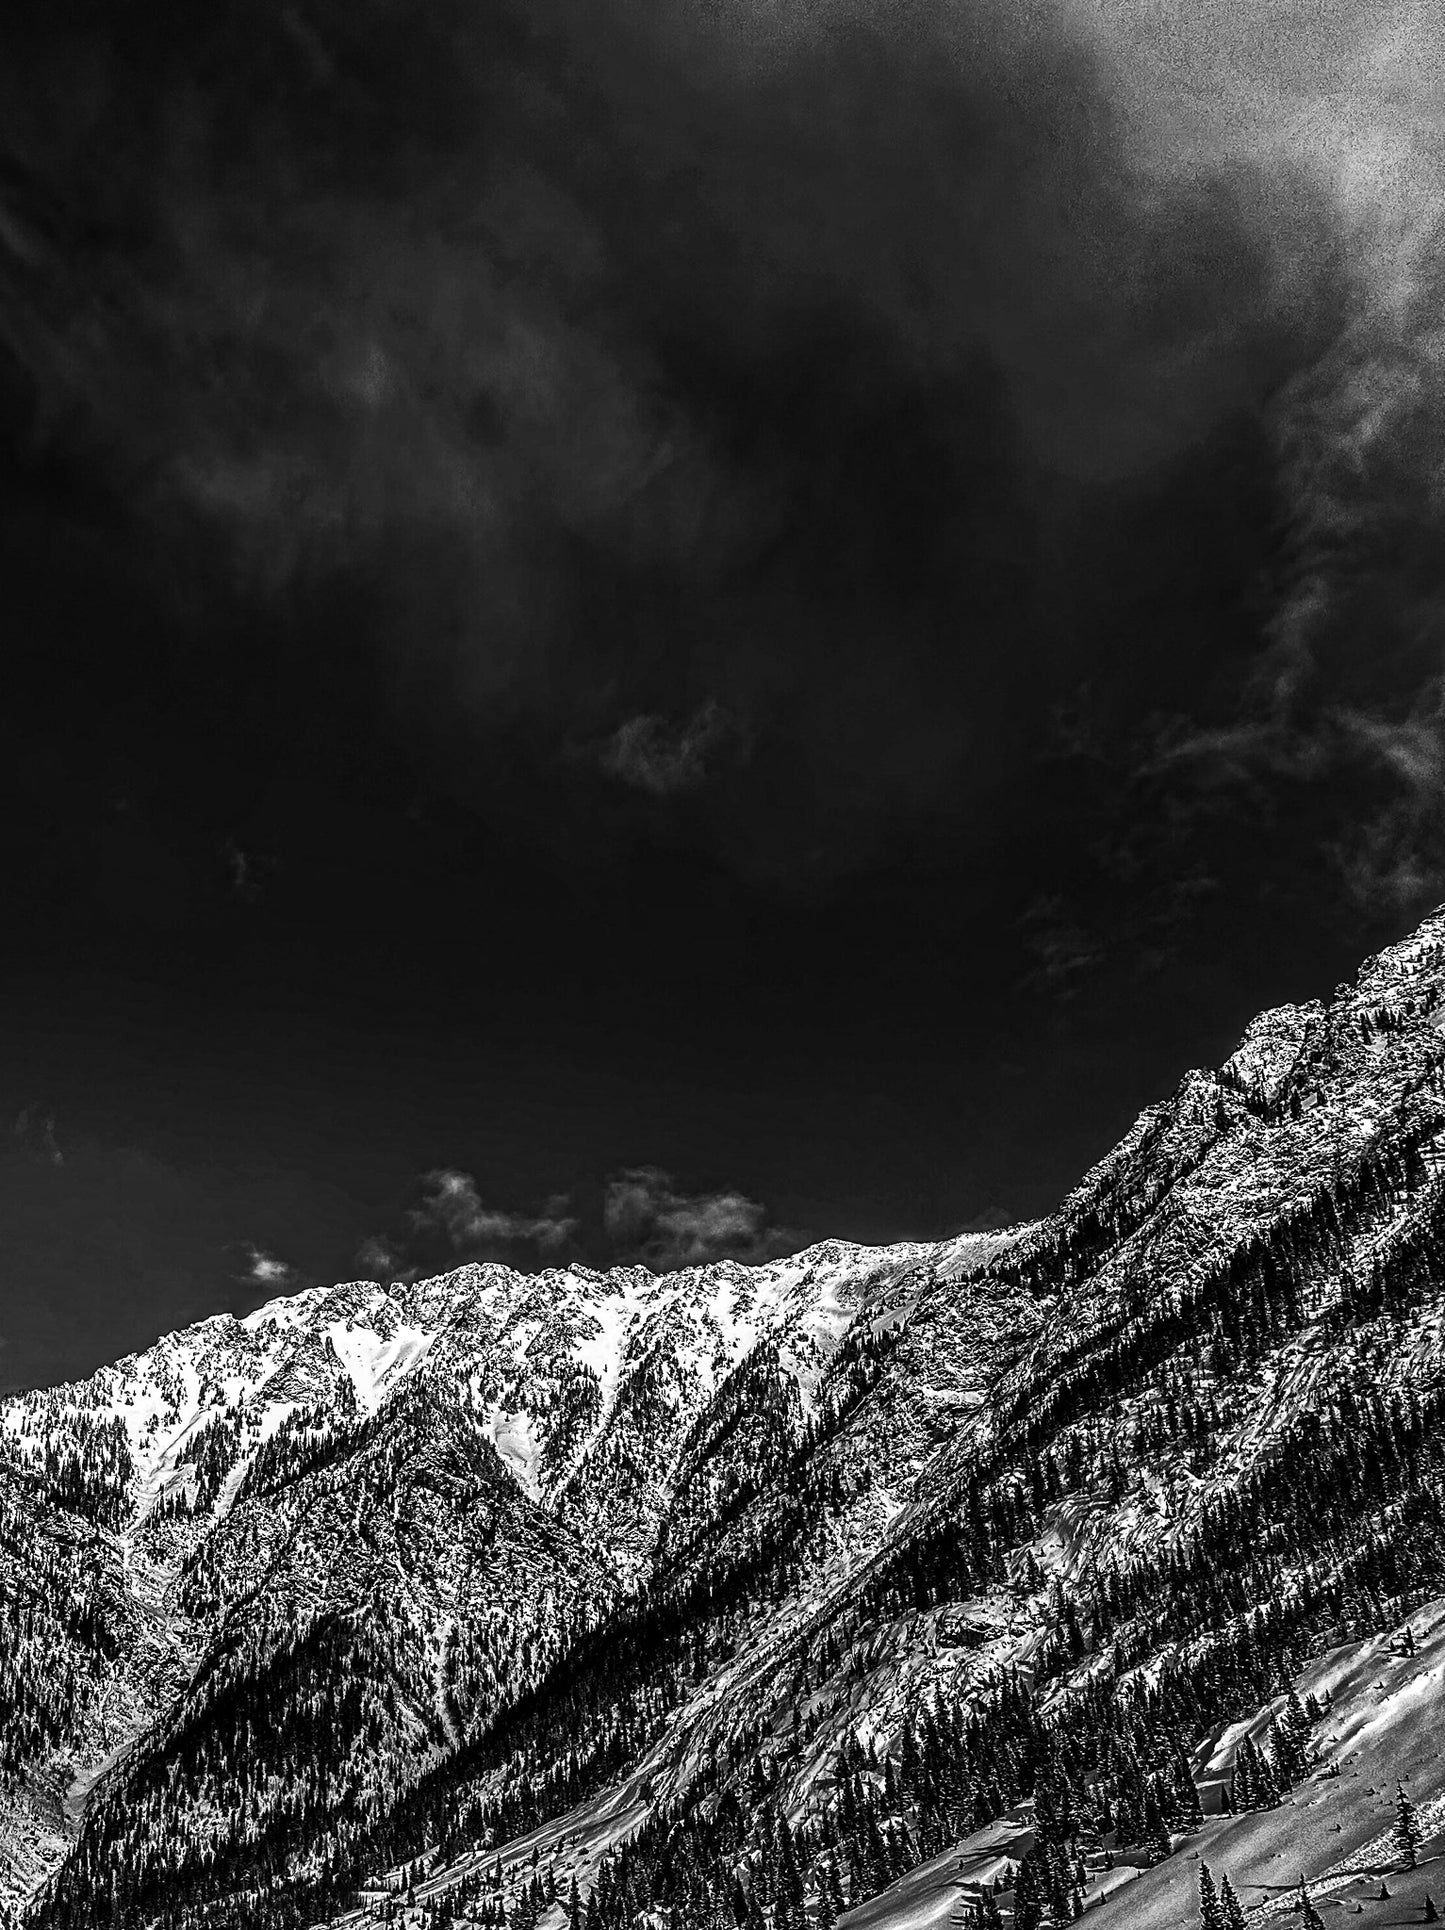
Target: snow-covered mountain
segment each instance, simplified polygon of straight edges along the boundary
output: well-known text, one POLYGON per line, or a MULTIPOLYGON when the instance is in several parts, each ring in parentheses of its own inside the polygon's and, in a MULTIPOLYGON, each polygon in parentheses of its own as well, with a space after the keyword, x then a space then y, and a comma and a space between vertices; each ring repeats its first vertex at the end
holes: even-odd
MULTIPOLYGON (((1173 1860, 1220 1803, 1279 1817, 1330 1744, 1321 1705, 1290 1702, 1291 1688, 1359 1682, 1355 1659, 1394 1634, 1407 1714, 1440 1693, 1434 1597, 1445 1592, 1445 911, 1320 1003, 1265 1013, 1218 1072, 1191 1072, 1045 1220, 1005 1232, 875 1250, 829 1243, 765 1266, 520 1275, 489 1265, 406 1285, 320 1288, 187 1330, 79 1384, 0 1405, 0 1858, 6 1892, 33 1925, 310 1923, 373 1909, 437 1923, 636 1925, 795 1930, 854 1909, 863 1925, 976 1912, 1026 1929, 1096 1903, 1121 1925, 1183 1921, 1173 1860)), ((1432 1819, 1445 1774, 1405 1715, 1370 1732, 1432 1819)), ((1340 1803, 1329 1862, 1368 1852, 1380 1818, 1340 1803)), ((1245 1902, 1264 1907, 1266 1873, 1241 1850, 1245 1902)), ((1303 1831, 1299 1867, 1324 1870, 1323 1850, 1303 1831)))
MULTIPOLYGON (((11 1750, 0 1830, 7 1893, 16 1900, 59 1858, 97 1776, 157 1724, 174 1723, 236 1672, 283 1667, 299 1633, 319 1641, 338 1618, 380 1640, 398 1692, 335 1782, 335 1800, 380 1802, 537 1678, 577 1633, 633 1596, 661 1561, 678 1560, 696 1523, 723 1519, 753 1475, 853 1398, 879 1343, 920 1302, 998 1247, 999 1235, 874 1250, 830 1242, 758 1268, 726 1262, 658 1278, 640 1267, 602 1275, 579 1267, 529 1276, 488 1264, 409 1284, 351 1283, 276 1300, 243 1319, 219 1315, 76 1383, 0 1403, 0 1470, 18 1526, 0 1558, 18 1619, 7 1645, 27 1746, 11 1750), (766 1375, 776 1397, 763 1419, 734 1413, 739 1372, 766 1375), (38 1603, 44 1622, 18 1620, 27 1599, 38 1603), (56 1571, 57 1528, 67 1566, 56 1571)), ((993 1334, 965 1329, 955 1338, 944 1373, 909 1403, 911 1424, 875 1461, 853 1532, 876 1540, 934 1432, 983 1391, 999 1360, 993 1334)))

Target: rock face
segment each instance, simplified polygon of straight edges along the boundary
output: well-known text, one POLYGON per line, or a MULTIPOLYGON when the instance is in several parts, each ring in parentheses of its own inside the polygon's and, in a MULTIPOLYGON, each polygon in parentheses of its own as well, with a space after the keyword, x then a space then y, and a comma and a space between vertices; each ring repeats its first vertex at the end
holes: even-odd
MULTIPOLYGON (((1189 1756, 1284 1694, 1312 1651, 1375 1636, 1445 1588, 1445 1245, 1445 914, 1435 915, 1328 1002, 1264 1013, 1217 1073, 1191 1072, 1043 1222, 940 1244, 866 1249, 828 1243, 768 1266, 528 1275, 483 1266, 408 1285, 321 1288, 182 1332, 89 1380, 0 1406, 0 1882, 37 1925, 308 1923, 355 1906, 367 1886, 410 1884, 433 1921, 558 1922, 574 1877, 595 1930, 671 1909, 679 1922, 802 1930, 1029 1803, 1027 1875, 1062 1910, 1090 1884, 1081 1842, 1158 1855, 1193 1821, 1189 1756)), ((1289 1720, 1257 1792, 1278 1797, 1310 1757, 1289 1720)))

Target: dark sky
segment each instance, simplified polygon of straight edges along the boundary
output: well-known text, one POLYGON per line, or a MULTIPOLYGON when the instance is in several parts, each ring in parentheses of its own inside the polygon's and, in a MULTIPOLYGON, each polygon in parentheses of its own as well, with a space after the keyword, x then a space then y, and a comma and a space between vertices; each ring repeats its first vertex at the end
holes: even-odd
POLYGON ((814 1235, 924 1236, 1048 1206, 1188 1065, 1216 1060, 1262 1004, 1318 995, 1445 893, 1445 700, 1442 696, 1441 36, 1429 13, 1318 0, 1254 9, 1176 0, 896 0, 709 0, 11 0, 0 35, 0 526, 6 682, 0 714, 0 1118, 0 1384, 81 1371, 185 1318, 250 1305, 293 1282, 450 1263, 765 1254, 814 1235))

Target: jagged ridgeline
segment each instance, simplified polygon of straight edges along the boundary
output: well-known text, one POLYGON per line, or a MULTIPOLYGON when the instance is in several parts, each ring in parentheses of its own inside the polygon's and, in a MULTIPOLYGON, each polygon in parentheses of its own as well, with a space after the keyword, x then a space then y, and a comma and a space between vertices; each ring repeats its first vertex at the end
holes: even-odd
POLYGON ((1217 1074, 1191 1073, 1044 1222, 929 1247, 820 1247, 768 1266, 526 1276, 482 1266, 421 1283, 312 1290, 247 1318, 208 1321, 84 1382, 0 1407, 0 1868, 10 1905, 26 1925, 302 1925, 360 1911, 431 1924, 824 1926, 949 1851, 955 1920, 1043 1925, 1149 1871, 1108 1906, 1121 1925, 1207 1809, 1285 1807, 1327 1752, 1328 1692, 1296 1691, 1314 1657, 1401 1629, 1445 1588, 1445 1036, 1445 915, 1437 915, 1322 1004, 1265 1013, 1217 1074))

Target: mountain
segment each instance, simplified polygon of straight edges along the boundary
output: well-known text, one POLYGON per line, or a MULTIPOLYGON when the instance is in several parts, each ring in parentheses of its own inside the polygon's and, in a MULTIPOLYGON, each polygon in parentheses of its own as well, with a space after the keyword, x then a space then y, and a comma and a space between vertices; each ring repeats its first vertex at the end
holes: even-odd
POLYGON ((926 1246, 823 1246, 758 1268, 725 1263, 667 1276, 471 1267, 425 1282, 312 1289, 245 1318, 209 1320, 85 1381, 0 1405, 0 1868, 26 1925, 292 1925, 384 1914, 403 1922, 766 1930, 998 1920, 1028 1930, 1096 1904, 1120 1927, 1190 1922, 1198 1848, 1231 1862, 1236 1889, 1264 1922, 1300 1870, 1343 1884, 1380 1851, 1382 1784, 1406 1778, 1425 1839, 1442 1824, 1445 1542, 1445 911, 1320 1002, 1264 1013, 1217 1072, 1190 1072, 1043 1221, 926 1246))
MULTIPOLYGON (((319 1720, 333 1725, 337 1745, 301 1798, 308 1817, 371 1815, 537 1683, 591 1629, 607 1626, 661 1570, 698 1561, 697 1539, 746 1514, 755 1488, 824 1426, 837 1428, 871 1382, 901 1315, 998 1242, 989 1236, 875 1251, 829 1243, 760 1268, 723 1263, 657 1279, 642 1268, 602 1275, 579 1269, 528 1276, 490 1265, 387 1289, 361 1282, 278 1300, 244 1319, 214 1317, 78 1384, 15 1397, 0 1406, 4 1610, 4 1812, 0 1830, 9 1896, 18 1900, 61 1856, 96 1781, 131 1790, 165 1752, 180 1752, 196 1777, 184 1832, 195 1855, 229 1840, 230 1753, 241 1733, 259 1833, 295 1831, 285 1771, 319 1720), (248 1698, 268 1705, 264 1735, 223 1725, 251 1723, 248 1698)), ((841 1494, 826 1529, 839 1546, 874 1545, 924 1451, 983 1390, 1014 1337, 989 1321, 938 1320, 939 1373, 900 1398, 886 1439, 838 1458, 841 1494)))

